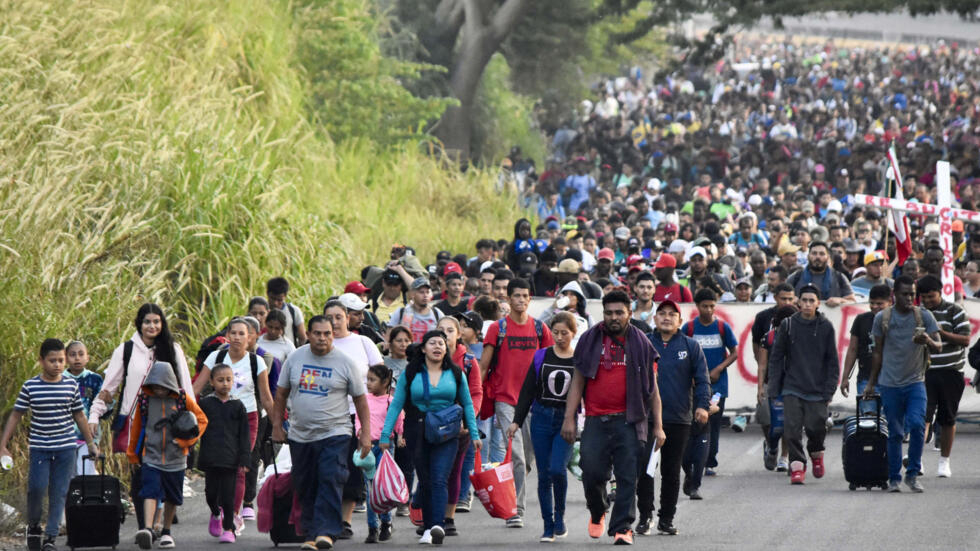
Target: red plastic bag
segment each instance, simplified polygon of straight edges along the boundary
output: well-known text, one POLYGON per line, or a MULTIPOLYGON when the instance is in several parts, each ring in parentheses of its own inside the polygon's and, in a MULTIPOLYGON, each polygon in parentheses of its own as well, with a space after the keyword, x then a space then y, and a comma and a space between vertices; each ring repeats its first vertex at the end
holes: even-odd
POLYGON ((475 453, 474 472, 470 477, 474 491, 489 514, 494 518, 507 519, 517 515, 517 503, 515 483, 513 477, 513 465, 511 461, 513 439, 508 442, 507 452, 503 463, 492 469, 483 471, 481 454, 478 448, 475 453))
POLYGON ((410 497, 408 487, 404 476, 390 452, 385 449, 380 460, 371 486, 370 499, 370 504, 373 510, 379 514, 387 513, 399 505, 407 503, 410 497))

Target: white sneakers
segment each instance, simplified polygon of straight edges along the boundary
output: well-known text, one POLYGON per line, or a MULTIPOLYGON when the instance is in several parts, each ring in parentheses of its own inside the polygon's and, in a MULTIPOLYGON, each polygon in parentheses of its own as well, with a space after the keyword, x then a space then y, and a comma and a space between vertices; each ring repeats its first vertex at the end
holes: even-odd
POLYGON ((418 544, 432 544, 433 540, 432 535, 430 530, 425 530, 419 540, 418 544))
POLYGON ((940 457, 938 461, 937 476, 940 478, 947 478, 951 477, 951 471, 949 458, 945 457, 940 457))

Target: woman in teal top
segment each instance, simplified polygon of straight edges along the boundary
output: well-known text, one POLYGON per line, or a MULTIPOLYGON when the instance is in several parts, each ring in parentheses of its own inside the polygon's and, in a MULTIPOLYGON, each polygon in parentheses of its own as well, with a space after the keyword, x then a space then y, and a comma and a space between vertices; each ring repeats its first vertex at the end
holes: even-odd
POLYGON ((432 443, 425 438, 424 421, 427 413, 441 411, 455 404, 462 406, 463 418, 477 449, 482 445, 465 374, 452 361, 448 350, 446 334, 435 329, 426 333, 419 345, 411 350, 408 364, 389 407, 379 447, 384 451, 390 447, 389 436, 401 411, 406 410, 405 424, 407 431, 409 423, 417 423, 417 436, 414 443, 414 462, 419 481, 423 514, 423 533, 419 543, 441 544, 445 536, 444 518, 448 496, 448 481, 458 447, 458 438, 452 438, 440 443, 432 443))

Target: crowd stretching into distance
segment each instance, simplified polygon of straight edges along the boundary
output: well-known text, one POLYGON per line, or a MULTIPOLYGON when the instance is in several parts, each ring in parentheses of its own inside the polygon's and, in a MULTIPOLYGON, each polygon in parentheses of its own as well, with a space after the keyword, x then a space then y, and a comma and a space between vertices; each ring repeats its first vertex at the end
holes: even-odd
MULTIPOLYGON (((242 297, 242 313, 202 342, 193 362, 173 339, 164 309, 152 303, 138 308, 132 338, 116 347, 102 372, 94 372, 85 343, 46 338, 39 349, 40 374, 24 382, 0 440, 4 458, 17 425, 29 411, 28 549, 55 551, 71 476, 95 472, 100 440, 128 459, 138 548, 175 548, 174 524, 188 468, 204 471, 210 535, 231 544, 267 505, 257 501, 264 468, 288 453, 302 549, 328 549, 360 532, 367 543, 408 542, 409 516, 420 544, 442 544, 447 536, 466 541, 456 516, 475 507, 469 478, 476 457, 495 465, 511 455, 517 513, 502 522, 508 528, 533 527, 547 543, 579 531, 623 546, 655 531, 672 536, 679 493, 700 501, 705 478, 715 475, 728 387, 727 369, 749 345, 759 369, 757 421, 764 436, 761 468, 785 474, 792 485, 813 484, 838 465, 824 459, 829 404, 837 392, 883 406, 888 472, 880 484, 889 492, 924 492, 923 449, 929 441, 939 451, 935 475, 949 478, 958 406, 965 388, 964 367, 978 365, 963 301, 980 294, 980 230, 954 221, 955 297, 943 299, 941 273, 944 260, 936 218, 910 214, 908 240, 896 240, 893 215, 857 204, 855 194, 898 194, 924 204, 936 203, 936 161, 949 161, 954 204, 975 211, 980 197, 980 95, 979 49, 943 42, 915 48, 796 45, 765 39, 745 39, 718 62, 653 80, 638 71, 598 84, 595 95, 552 135, 550 156, 541 171, 515 147, 501 165, 498 187, 515 195, 526 213, 506 239, 482 238, 471 251, 441 251, 430 265, 398 242, 385 260, 366 268, 316 312, 304 312, 288 299, 304 292, 277 276, 268 281, 264 296, 242 297), (381 515, 366 506, 372 468, 389 451, 413 490, 409 502, 381 515), (714 314, 717 304, 761 303, 747 344, 714 314), (590 516, 587 527, 566 524, 569 474, 582 484, 590 516), (849 327, 834 327, 821 311, 856 302, 870 305, 849 327), (540 516, 526 508, 530 466, 535 465, 540 516), (659 502, 647 467, 652 451, 659 450, 659 502), (837 356, 837 331, 850 331, 846 357, 837 356), (697 318, 683 323, 682 303, 694 303, 697 318), (533 317, 528 307, 538 297, 548 305, 533 317), (891 148, 901 169, 899 182, 887 158, 891 148), (366 529, 355 526, 355 514, 366 511, 366 529), (41 526, 44 495, 48 495, 46 526, 41 526), (435 438, 433 425, 450 431, 435 438)), ((849 480, 863 465, 844 464, 849 480)))

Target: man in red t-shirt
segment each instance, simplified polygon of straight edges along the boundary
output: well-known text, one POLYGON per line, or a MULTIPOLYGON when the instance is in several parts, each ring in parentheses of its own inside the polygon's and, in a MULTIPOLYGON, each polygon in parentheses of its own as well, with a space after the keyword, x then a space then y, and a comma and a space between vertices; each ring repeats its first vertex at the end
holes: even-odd
MULTIPOLYGON (((510 313, 506 318, 491 325, 486 332, 480 365, 485 391, 494 402, 495 429, 505 431, 513 421, 516 406, 522 385, 532 364, 534 355, 538 349, 552 346, 554 342, 549 328, 528 315, 527 310, 530 300, 530 286, 527 281, 518 278, 509 281, 507 290, 510 313), (500 337, 502 324, 505 336, 500 337)), ((522 527, 525 508, 525 488, 526 468, 524 447, 525 437, 529 443, 529 422, 523 430, 515 433, 512 449, 513 472, 517 496, 517 515, 506 520, 508 527, 522 527)), ((503 449, 491 450, 491 455, 503 457, 506 451, 506 442, 503 449)))
POLYGON ((654 302, 658 303, 667 300, 671 300, 677 303, 690 303, 694 301, 690 290, 686 287, 675 281, 674 276, 676 265, 676 258, 672 255, 665 252, 660 254, 654 268, 654 274, 658 281, 655 290, 653 298, 654 302))

